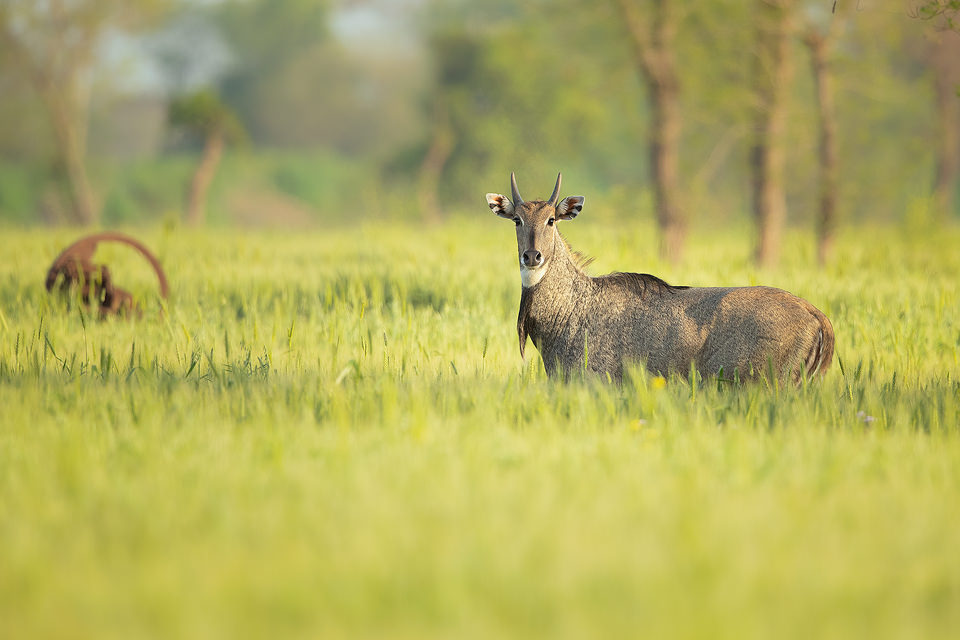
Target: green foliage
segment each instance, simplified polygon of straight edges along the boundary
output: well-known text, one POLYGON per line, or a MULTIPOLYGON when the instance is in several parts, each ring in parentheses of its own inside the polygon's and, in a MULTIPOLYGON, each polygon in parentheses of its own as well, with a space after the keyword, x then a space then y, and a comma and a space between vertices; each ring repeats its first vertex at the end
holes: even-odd
MULTIPOLYGON (((436 87, 448 106, 455 145, 441 181, 442 198, 450 207, 463 206, 470 194, 516 170, 524 188, 544 189, 558 169, 600 190, 618 189, 635 213, 648 194, 648 106, 625 34, 612 3, 534 3, 511 9, 484 5, 454 8, 435 24, 428 40, 436 87)), ((929 190, 935 122, 929 112, 932 97, 918 24, 907 19, 893 20, 888 12, 864 10, 850 16, 831 63, 836 73, 840 178, 839 212, 843 220, 895 219, 910 201, 929 190), (886 135, 875 136, 878 125, 886 135)), ((677 52, 684 127, 680 176, 693 225, 736 218, 749 209, 747 148, 754 104, 750 81, 755 53, 748 44, 756 35, 751 4, 716 0, 707 8, 678 8, 677 52)), ((791 220, 811 224, 818 204, 817 135, 814 89, 808 70, 808 55, 797 38, 792 49, 794 70, 787 131, 787 191, 791 220)), ((411 173, 417 172, 426 144, 395 157, 411 173)))
POLYGON ((269 90, 273 78, 285 76, 291 67, 322 43, 327 33, 328 8, 325 0, 232 0, 223 4, 219 11, 218 23, 236 59, 231 71, 220 84, 225 101, 234 106, 255 141, 262 141, 264 132, 269 125, 265 112, 271 102, 280 107, 287 106, 277 102, 269 90))
POLYGON ((364 207, 363 191, 367 186, 366 177, 356 166, 341 162, 338 158, 323 154, 314 154, 309 156, 295 155, 276 155, 270 165, 270 184, 281 192, 307 203, 322 213, 324 222, 334 222, 343 204, 352 202, 354 207, 364 207))
POLYGON ((37 213, 41 205, 41 196, 47 175, 34 166, 20 164, 0 163, 0 219, 7 223, 28 224, 37 220, 37 213))
MULTIPOLYGON (((165 27, 170 41, 142 54, 165 70, 172 94, 209 84, 196 94, 179 98, 183 122, 203 127, 241 121, 256 152, 268 151, 272 158, 245 160, 246 169, 215 181, 223 200, 244 200, 249 182, 278 189, 314 206, 332 194, 361 194, 358 214, 407 218, 416 205, 411 199, 441 103, 453 132, 451 153, 439 182, 440 200, 446 213, 472 209, 480 196, 517 170, 524 193, 543 195, 560 169, 585 191, 615 200, 623 214, 650 216, 646 98, 614 3, 559 0, 527 2, 446 0, 400 6, 376 2, 334 6, 318 0, 233 0, 177 4, 176 19, 165 27), (344 31, 334 19, 352 11, 396 18, 381 21, 382 32, 344 31), (336 187, 327 177, 341 175, 335 163, 323 161, 316 188, 309 185, 314 157, 340 155, 347 183, 336 187), (297 150, 302 167, 288 154, 278 176, 273 149, 297 150)), ((846 20, 832 60, 836 72, 841 220, 854 224, 863 220, 894 220, 929 192, 936 128, 923 34, 930 24, 872 6, 841 3, 834 17, 827 2, 799 3, 798 19, 846 20)), ((750 74, 755 26, 751 2, 713 0, 698 7, 678 7, 677 58, 681 75, 683 130, 680 175, 693 227, 740 220, 749 209, 750 74)), ((176 128, 157 121, 155 91, 139 89, 138 64, 121 64, 126 52, 110 50, 109 65, 92 70, 93 121, 106 124, 90 131, 91 137, 115 135, 108 146, 91 141, 91 150, 108 149, 118 157, 95 157, 91 174, 124 175, 108 166, 118 161, 139 166, 153 161, 159 177, 136 177, 137 185, 94 181, 95 199, 107 204, 107 220, 133 221, 164 214, 180 205, 158 206, 167 164, 186 148, 175 143, 176 128), (125 125, 113 127, 116 102, 105 88, 124 88, 125 125), (124 127, 141 126, 138 142, 123 149, 124 127)), ((817 205, 816 120, 806 54, 796 39, 787 134, 787 188, 791 222, 811 227, 817 205)), ((0 50, 0 157, 31 165, 26 174, 49 173, 54 139, 44 109, 25 97, 24 70, 8 47, 0 50)), ((0 177, 3 220, 33 220, 46 183, 11 173, 0 177)), ((154 20, 167 1, 125 3, 114 24, 99 6, 121 8, 113 1, 71 3, 107 20, 130 46, 128 30, 154 20)), ((917 16, 951 8, 948 0, 921 3, 917 16)), ((45 5, 18 0, 9 6, 27 13, 45 5)), ((181 184, 166 184, 174 202, 181 196, 181 184)))
POLYGON ((156 315, 155 284, 124 251, 101 256, 146 304, 142 320, 96 322, 43 292, 38 269, 75 236, 69 231, 5 231, 0 238, 0 528, 0 621, 10 637, 266 636, 313 637, 830 637, 855 638, 950 637, 960 624, 960 557, 952 551, 960 519, 960 286, 957 230, 916 237, 877 227, 841 234, 833 267, 810 272, 811 242, 789 235, 781 269, 759 273, 749 264, 749 243, 735 229, 691 238, 690 262, 672 272, 656 261, 652 227, 634 220, 592 225, 587 212, 564 230, 575 247, 598 256, 594 271, 634 268, 688 284, 777 284, 808 298, 827 312, 836 328, 839 361, 822 381, 798 388, 728 387, 651 378, 636 370, 621 387, 590 379, 566 384, 547 380, 536 357, 520 362, 514 326, 519 290, 511 225, 481 212, 436 228, 390 225, 284 234, 140 232, 166 266, 174 291, 163 317, 156 315))
MULTIPOLYGON (((238 210, 245 199, 273 195, 291 198, 309 210, 309 220, 298 219, 295 224, 339 224, 375 217, 371 212, 379 203, 381 195, 371 180, 368 166, 349 162, 328 153, 277 153, 228 154, 223 161, 211 190, 209 206, 211 222, 220 226, 238 221, 238 210), (350 202, 352 215, 346 219, 341 216, 341 207, 350 202), (243 190, 236 189, 234 185, 243 185, 243 190)), ((104 185, 104 222, 109 225, 128 224, 141 226, 180 210, 183 202, 183 190, 194 168, 195 159, 185 154, 150 161, 110 163, 100 169, 104 185)), ((0 186, 6 178, 29 195, 29 185, 19 184, 21 173, 0 170, 0 186)), ((11 202, 11 210, 24 210, 23 221, 30 221, 29 209, 19 199, 11 202)), ((271 219, 271 210, 259 211, 261 223, 268 224, 271 219)), ((238 222, 255 225, 258 220, 246 218, 238 222)))
POLYGON ((244 142, 246 138, 245 131, 234 113, 220 98, 216 93, 209 89, 205 89, 177 97, 171 100, 168 113, 169 123, 175 126, 184 127, 201 136, 222 135, 227 142, 237 143, 244 142))
POLYGON ((436 90, 442 93, 453 127, 454 148, 442 180, 442 193, 448 202, 457 202, 459 194, 476 189, 479 182, 501 181, 514 169, 534 191, 550 187, 527 182, 538 175, 546 183, 558 168, 604 184, 637 178, 647 156, 636 144, 642 136, 642 123, 635 113, 641 101, 633 71, 626 58, 611 59, 608 48, 592 44, 596 41, 588 31, 577 38, 576 56, 549 26, 528 22, 516 25, 494 22, 479 30, 472 24, 465 26, 445 26, 430 38, 431 58, 437 61, 436 90), (596 73, 606 65, 606 74, 596 73))
POLYGON ((156 220, 171 212, 180 210, 183 202, 184 189, 194 168, 195 160, 186 156, 166 157, 162 162, 128 162, 105 169, 105 183, 109 185, 105 195, 103 209, 103 220, 106 225, 142 225, 150 220, 156 220))
POLYGON ((924 20, 940 20, 948 28, 955 31, 960 32, 960 0, 922 0, 920 3, 915 5, 912 10, 915 17, 924 20))
POLYGON ((264 70, 290 59, 324 38, 328 32, 328 20, 329 8, 326 0, 231 0, 223 4, 220 22, 229 41, 244 45, 237 52, 244 62, 261 68, 238 70, 238 74, 264 70))

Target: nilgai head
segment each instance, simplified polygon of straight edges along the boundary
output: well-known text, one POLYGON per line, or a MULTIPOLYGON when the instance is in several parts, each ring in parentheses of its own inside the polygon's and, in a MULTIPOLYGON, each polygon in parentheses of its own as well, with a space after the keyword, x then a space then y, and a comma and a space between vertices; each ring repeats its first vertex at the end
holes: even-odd
POLYGON ((561 174, 558 175, 553 193, 547 201, 540 200, 524 201, 520 195, 514 172, 511 174, 512 200, 501 194, 489 193, 485 196, 489 206, 496 215, 513 221, 516 226, 519 265, 523 287, 531 287, 540 282, 546 272, 554 255, 556 243, 560 241, 556 228, 556 222, 563 220, 572 220, 581 212, 584 200, 583 196, 569 196, 557 201, 561 183, 561 174))

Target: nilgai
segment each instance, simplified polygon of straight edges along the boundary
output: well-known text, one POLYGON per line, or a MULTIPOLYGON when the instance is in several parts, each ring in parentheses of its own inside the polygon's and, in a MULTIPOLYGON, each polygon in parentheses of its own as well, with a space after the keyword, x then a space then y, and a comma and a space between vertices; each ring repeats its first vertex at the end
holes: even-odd
POLYGON ((574 219, 583 210, 583 196, 569 196, 559 200, 561 175, 549 200, 522 200, 515 176, 511 174, 512 200, 503 195, 490 193, 485 198, 495 214, 515 222, 522 289, 517 327, 522 357, 528 335, 540 352, 548 374, 565 376, 576 371, 589 371, 620 380, 626 363, 642 365, 655 375, 687 374, 692 370, 729 380, 772 377, 797 381, 824 373, 831 364, 834 347, 833 326, 823 313, 807 301, 780 289, 759 286, 726 288, 673 286, 650 274, 615 273, 592 278, 583 271, 584 260, 573 252, 558 230, 556 222, 574 219))

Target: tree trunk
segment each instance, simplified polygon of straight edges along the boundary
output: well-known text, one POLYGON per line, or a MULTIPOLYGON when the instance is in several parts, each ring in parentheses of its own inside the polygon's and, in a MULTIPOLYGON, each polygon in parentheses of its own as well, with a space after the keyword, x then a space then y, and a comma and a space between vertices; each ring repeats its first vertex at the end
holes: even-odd
POLYGON ((665 259, 675 263, 681 259, 687 228, 686 217, 679 203, 678 190, 678 169, 679 147, 682 123, 679 105, 680 86, 674 54, 675 21, 670 9, 670 0, 654 0, 652 28, 647 27, 631 0, 617 0, 629 33, 636 61, 647 88, 651 110, 649 141, 650 169, 654 190, 657 220, 661 235, 660 254, 665 259))
POLYGON ((70 222, 86 226, 96 223, 99 217, 87 173, 86 153, 87 121, 86 107, 89 97, 79 79, 81 70, 89 61, 92 43, 95 39, 85 27, 71 24, 62 2, 44 3, 37 14, 26 14, 24 20, 28 33, 38 15, 42 15, 41 22, 52 28, 52 32, 43 32, 33 46, 43 50, 43 56, 36 56, 30 46, 24 45, 9 13, 4 12, 5 7, 0 6, 0 42, 26 74, 44 105, 53 131, 58 169, 62 170, 69 207, 70 222), (69 50, 62 49, 69 39, 69 50), (44 35, 52 37, 45 41, 44 35))
POLYGON ((433 113, 433 129, 431 141, 420 168, 417 189, 418 201, 421 214, 425 221, 440 221, 442 214, 438 194, 440 182, 444 168, 453 150, 453 132, 449 120, 449 116, 444 97, 438 93, 434 100, 433 113))
POLYGON ((958 84, 960 73, 960 34, 946 31, 940 33, 931 53, 934 76, 935 104, 938 129, 936 148, 936 171, 933 192, 934 207, 941 222, 947 221, 954 211, 954 198, 960 173, 960 116, 958 112, 958 84))
POLYGON ((207 194, 222 156, 225 141, 223 131, 216 129, 207 134, 200 161, 193 175, 187 197, 186 223, 191 226, 199 226, 205 223, 207 194))
POLYGON ((755 118, 754 140, 751 151, 751 160, 753 191, 753 208, 758 230, 758 242, 755 254, 757 264, 771 266, 778 262, 783 228, 786 217, 786 202, 783 177, 785 154, 783 139, 786 121, 787 96, 792 71, 789 54, 790 0, 760 0, 757 5, 757 48, 755 59, 754 78, 757 104, 755 118))
POLYGON ((98 216, 87 174, 85 141, 86 137, 84 129, 86 125, 82 109, 77 108, 75 104, 76 100, 70 94, 70 87, 40 86, 40 94, 47 109, 54 133, 60 163, 64 172, 72 222, 85 226, 91 225, 97 222, 98 216))
POLYGON ((834 105, 833 75, 829 60, 832 42, 829 38, 811 31, 804 40, 809 49, 816 91, 820 132, 819 139, 820 183, 819 206, 816 231, 818 264, 823 267, 829 258, 833 245, 836 226, 836 213, 838 182, 837 169, 836 133, 836 115, 834 105))
POLYGON ((662 257, 672 262, 677 262, 681 259, 686 233, 686 220, 677 202, 678 162, 678 151, 681 128, 681 121, 679 109, 679 89, 671 62, 665 81, 652 81, 648 83, 652 96, 651 138, 650 147, 652 174, 654 183, 658 224, 661 230, 660 252, 662 257))

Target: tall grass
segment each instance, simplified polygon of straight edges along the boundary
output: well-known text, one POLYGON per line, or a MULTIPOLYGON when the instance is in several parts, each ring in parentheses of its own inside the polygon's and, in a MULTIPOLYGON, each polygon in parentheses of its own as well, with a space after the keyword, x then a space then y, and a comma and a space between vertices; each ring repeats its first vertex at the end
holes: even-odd
POLYGON ((394 225, 301 234, 139 233, 161 256, 175 291, 161 316, 148 269, 121 249, 102 249, 118 280, 145 301, 142 320, 100 322, 42 290, 43 271, 73 232, 8 231, 0 239, 0 521, 0 636, 7 637, 517 636, 786 637, 950 637, 960 625, 960 556, 953 547, 960 524, 960 281, 960 234, 952 229, 922 241, 886 228, 842 236, 835 265, 821 271, 809 268, 813 247, 793 236, 782 269, 758 272, 747 263, 744 236, 730 233, 695 239, 687 264, 671 269, 655 261, 653 231, 639 222, 617 230, 580 220, 564 229, 574 246, 598 257, 593 270, 648 270, 679 284, 775 284, 808 298, 833 320, 840 360, 822 381, 797 388, 723 388, 631 372, 623 384, 548 381, 531 345, 526 363, 519 359, 515 326, 519 287, 512 230, 483 215, 427 230, 394 225))

